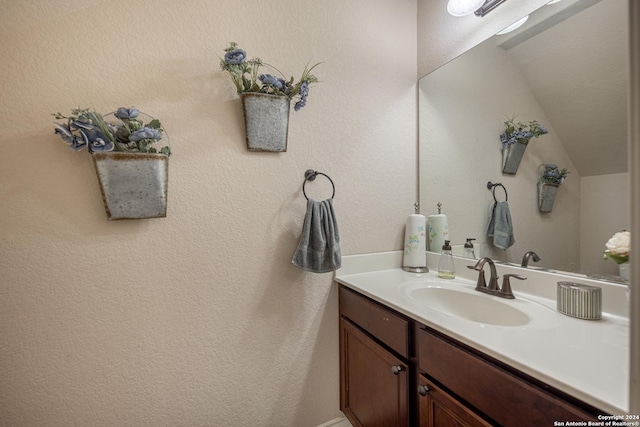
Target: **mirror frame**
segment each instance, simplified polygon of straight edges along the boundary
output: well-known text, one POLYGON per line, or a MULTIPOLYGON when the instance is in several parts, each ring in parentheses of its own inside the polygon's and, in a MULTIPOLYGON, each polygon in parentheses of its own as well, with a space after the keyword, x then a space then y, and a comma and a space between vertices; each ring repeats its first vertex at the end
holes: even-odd
MULTIPOLYGON (((640 243, 638 230, 640 230, 640 81, 640 2, 629 0, 629 32, 630 58, 629 65, 630 69, 629 108, 629 138, 631 189, 631 227, 632 232, 630 261, 636 266, 640 265, 640 243)), ((640 278, 640 269, 636 268, 631 273, 631 286, 635 287, 630 293, 630 341, 629 414, 640 415, 640 293, 637 289, 640 278)))

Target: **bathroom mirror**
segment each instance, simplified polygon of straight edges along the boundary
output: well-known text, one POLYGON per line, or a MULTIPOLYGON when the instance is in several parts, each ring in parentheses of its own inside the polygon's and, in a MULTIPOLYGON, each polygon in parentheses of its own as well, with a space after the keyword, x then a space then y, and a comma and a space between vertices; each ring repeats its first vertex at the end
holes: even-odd
MULTIPOLYGON (((437 204, 442 202, 442 213, 447 215, 450 239, 460 255, 466 238, 475 238, 481 255, 519 265, 526 251, 535 251, 542 260, 530 266, 583 274, 618 275, 617 264, 602 259, 605 243, 616 232, 630 227, 629 186, 627 146, 628 42, 628 0, 564 0, 539 8, 517 31, 492 37, 420 80, 419 91, 420 212, 426 216, 437 214, 437 204), (500 135, 504 131, 503 121, 514 115, 517 121, 536 120, 548 128, 549 134, 531 139, 516 175, 503 175, 500 135), (502 183, 508 196, 515 242, 508 250, 497 249, 485 235, 495 197, 487 187, 487 181, 502 183), (545 163, 553 163, 571 172, 558 190, 552 212, 542 213, 538 211, 537 188, 541 167, 545 163)), ((495 193, 499 201, 505 200, 505 195, 499 188, 495 193)))

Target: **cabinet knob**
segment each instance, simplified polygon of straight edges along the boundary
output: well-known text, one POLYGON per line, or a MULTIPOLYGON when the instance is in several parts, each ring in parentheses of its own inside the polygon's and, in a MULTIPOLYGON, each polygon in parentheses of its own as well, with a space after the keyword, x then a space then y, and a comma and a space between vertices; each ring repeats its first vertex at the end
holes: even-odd
POLYGON ((402 367, 398 365, 392 367, 392 371, 394 375, 398 375, 402 370, 402 367))
POLYGON ((430 391, 428 386, 426 385, 419 385, 418 388, 418 393, 422 396, 426 396, 428 393, 430 391))

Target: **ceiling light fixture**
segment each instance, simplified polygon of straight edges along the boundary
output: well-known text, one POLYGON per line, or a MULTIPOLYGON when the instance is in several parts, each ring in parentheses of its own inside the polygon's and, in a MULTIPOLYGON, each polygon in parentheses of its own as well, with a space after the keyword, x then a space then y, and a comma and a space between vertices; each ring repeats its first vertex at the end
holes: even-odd
POLYGON ((449 0, 447 6, 447 10, 450 15, 458 17, 469 15, 481 7, 485 2, 485 0, 449 0))
POLYGON ((458 17, 465 16, 475 12, 475 15, 479 17, 483 17, 488 13, 507 0, 448 0, 447 7, 448 14, 458 17))

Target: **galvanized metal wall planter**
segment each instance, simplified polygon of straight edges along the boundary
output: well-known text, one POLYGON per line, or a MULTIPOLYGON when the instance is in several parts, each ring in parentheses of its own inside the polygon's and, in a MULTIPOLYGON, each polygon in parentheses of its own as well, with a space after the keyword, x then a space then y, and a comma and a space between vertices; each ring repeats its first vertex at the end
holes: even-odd
POLYGON ((168 155, 161 154, 114 152, 92 153, 92 155, 101 189, 108 220, 155 218, 166 217, 168 176, 168 155))
POLYGON ((290 102, 288 97, 261 93, 245 92, 240 95, 242 102, 246 134, 247 148, 251 151, 286 152, 287 148, 287 142, 290 102))
POLYGON ((538 199, 539 211, 543 213, 551 212, 553 207, 558 190, 560 186, 559 184, 550 184, 546 183, 538 182, 538 199))
POLYGON ((505 174, 510 174, 514 175, 517 171, 522 158, 524 154, 528 144, 518 141, 511 144, 504 145, 502 149, 502 172, 505 174))

